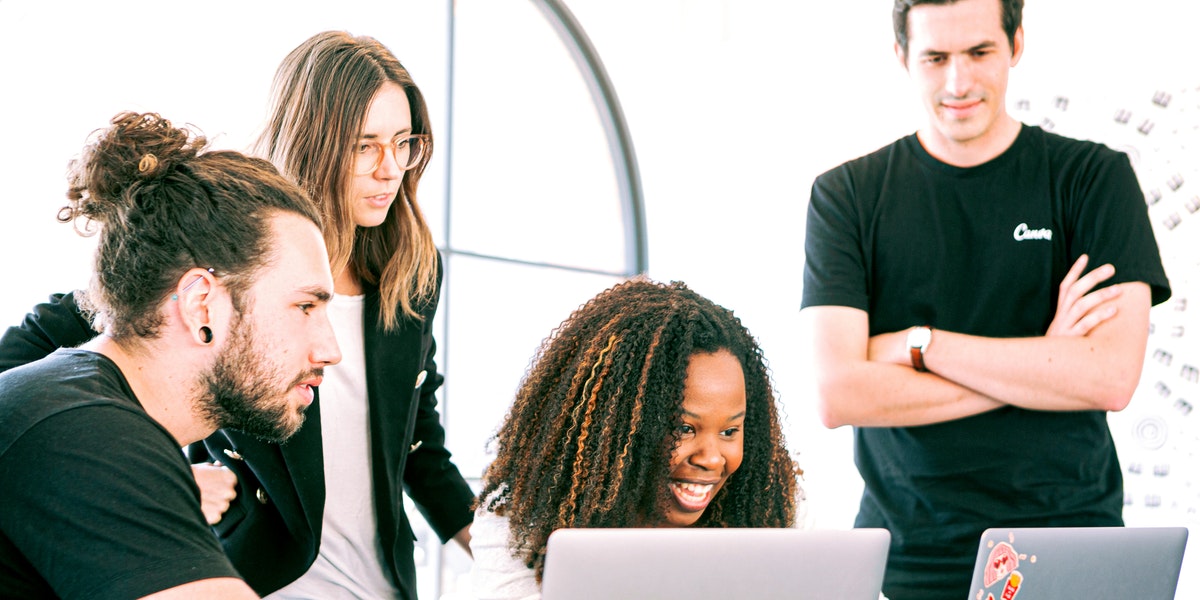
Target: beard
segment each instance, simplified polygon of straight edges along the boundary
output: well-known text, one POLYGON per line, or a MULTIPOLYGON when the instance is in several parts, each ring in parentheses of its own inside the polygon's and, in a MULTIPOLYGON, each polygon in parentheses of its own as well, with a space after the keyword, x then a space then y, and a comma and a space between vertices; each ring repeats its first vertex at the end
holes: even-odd
POLYGON ((224 350, 210 369, 200 377, 199 388, 205 396, 196 404, 206 421, 218 428, 234 429, 268 442, 281 443, 298 431, 304 420, 304 405, 293 411, 288 400, 289 392, 302 381, 321 374, 320 368, 297 375, 285 388, 281 383, 285 380, 280 368, 267 360, 268 353, 256 347, 253 327, 239 317, 231 326, 232 334, 224 350))

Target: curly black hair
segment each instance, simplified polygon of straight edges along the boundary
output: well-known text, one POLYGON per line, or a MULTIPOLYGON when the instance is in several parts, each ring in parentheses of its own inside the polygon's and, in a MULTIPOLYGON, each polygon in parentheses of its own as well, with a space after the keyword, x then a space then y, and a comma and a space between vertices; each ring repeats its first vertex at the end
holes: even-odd
POLYGON ((543 343, 495 440, 497 457, 489 467, 478 500, 484 508, 507 518, 511 533, 509 549, 532 569, 541 581, 548 536, 558 528, 634 527, 662 516, 669 498, 668 483, 671 454, 677 442, 688 362, 694 354, 726 350, 741 362, 746 384, 743 462, 720 490, 696 525, 702 527, 789 527, 795 519, 796 470, 784 444, 778 407, 760 347, 736 316, 678 282, 664 285, 639 278, 621 283, 598 295, 571 314, 543 343))

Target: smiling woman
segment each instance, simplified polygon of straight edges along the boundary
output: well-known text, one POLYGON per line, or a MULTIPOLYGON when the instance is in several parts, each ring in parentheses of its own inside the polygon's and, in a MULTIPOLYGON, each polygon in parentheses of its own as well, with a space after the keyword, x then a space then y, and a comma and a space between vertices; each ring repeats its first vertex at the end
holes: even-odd
POLYGON ((666 285, 635 278, 601 293, 572 314, 543 344, 497 437, 497 458, 488 468, 472 533, 475 591, 480 598, 525 598, 538 595, 548 536, 559 528, 640 527, 790 527, 795 517, 796 469, 785 447, 775 398, 762 354, 755 340, 732 313, 678 283, 666 285))
POLYGON ((671 455, 669 487, 671 494, 661 523, 652 518, 647 523, 673 526, 691 526, 697 522, 726 482, 740 467, 744 454, 743 430, 746 413, 746 386, 740 360, 724 348, 714 352, 695 352, 690 357, 684 383, 681 423, 674 434, 675 446, 671 455))

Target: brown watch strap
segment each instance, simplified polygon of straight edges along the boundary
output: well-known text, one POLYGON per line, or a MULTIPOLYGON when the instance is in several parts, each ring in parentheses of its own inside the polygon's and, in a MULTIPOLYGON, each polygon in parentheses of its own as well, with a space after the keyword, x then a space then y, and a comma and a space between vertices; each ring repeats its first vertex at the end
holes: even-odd
POLYGON ((922 349, 918 347, 910 347, 910 354, 913 367, 916 371, 922 372, 926 372, 928 371, 924 363, 922 349))
POLYGON ((919 326, 911 329, 907 337, 907 342, 909 347, 911 362, 914 369, 919 372, 928 372, 924 359, 924 354, 932 339, 932 328, 928 326, 919 326))

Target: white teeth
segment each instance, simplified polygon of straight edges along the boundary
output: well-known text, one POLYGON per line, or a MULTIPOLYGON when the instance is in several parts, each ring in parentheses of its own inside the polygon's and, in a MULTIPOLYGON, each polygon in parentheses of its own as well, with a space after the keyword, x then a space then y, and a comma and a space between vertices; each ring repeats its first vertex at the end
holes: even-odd
POLYGON ((715 485, 711 484, 703 484, 676 482, 671 485, 682 495, 691 499, 700 500, 706 497, 715 485))

